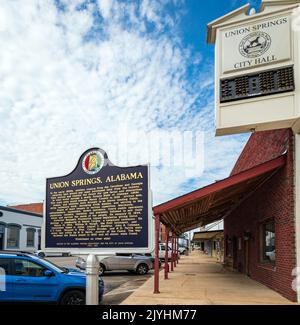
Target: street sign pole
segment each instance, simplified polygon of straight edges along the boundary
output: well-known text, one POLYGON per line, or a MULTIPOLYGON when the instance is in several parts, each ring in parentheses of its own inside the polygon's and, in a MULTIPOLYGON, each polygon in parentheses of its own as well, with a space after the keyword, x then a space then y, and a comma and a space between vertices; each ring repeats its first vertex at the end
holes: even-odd
POLYGON ((89 254, 86 263, 86 305, 98 305, 99 303, 99 263, 96 255, 92 254, 89 254))

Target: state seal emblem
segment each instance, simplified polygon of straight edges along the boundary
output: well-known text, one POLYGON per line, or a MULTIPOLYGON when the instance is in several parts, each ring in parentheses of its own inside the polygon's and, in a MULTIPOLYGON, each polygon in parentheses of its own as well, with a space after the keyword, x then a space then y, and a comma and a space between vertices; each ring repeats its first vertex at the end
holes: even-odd
POLYGON ((97 150, 95 150, 88 152, 84 157, 82 163, 82 167, 84 171, 88 174, 92 175, 97 173, 100 171, 104 164, 104 158, 101 152, 97 150))

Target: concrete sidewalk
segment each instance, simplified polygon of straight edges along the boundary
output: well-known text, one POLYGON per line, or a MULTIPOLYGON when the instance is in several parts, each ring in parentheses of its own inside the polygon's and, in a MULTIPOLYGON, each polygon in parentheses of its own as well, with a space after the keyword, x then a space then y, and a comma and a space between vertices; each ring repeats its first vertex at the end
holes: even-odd
POLYGON ((272 290, 242 274, 234 273, 224 269, 221 264, 217 263, 215 259, 206 256, 198 251, 194 251, 191 255, 182 257, 174 272, 169 273, 169 279, 164 281, 164 271, 160 271, 160 294, 153 294, 153 277, 146 282, 123 302, 122 305, 220 305, 255 305, 294 304, 272 290))

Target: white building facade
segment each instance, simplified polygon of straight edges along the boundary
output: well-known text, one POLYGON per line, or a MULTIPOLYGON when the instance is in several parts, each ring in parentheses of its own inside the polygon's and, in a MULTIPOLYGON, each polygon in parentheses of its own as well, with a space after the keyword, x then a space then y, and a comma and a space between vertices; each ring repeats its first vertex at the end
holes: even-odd
POLYGON ((41 230, 43 219, 42 215, 30 212, 17 210, 9 207, 0 206, 0 251, 3 250, 25 251, 32 252, 41 248, 41 230))

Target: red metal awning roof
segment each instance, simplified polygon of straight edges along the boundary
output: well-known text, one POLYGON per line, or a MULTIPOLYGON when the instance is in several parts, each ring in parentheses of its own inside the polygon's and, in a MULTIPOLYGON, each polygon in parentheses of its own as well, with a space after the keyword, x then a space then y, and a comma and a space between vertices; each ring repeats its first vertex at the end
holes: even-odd
POLYGON ((169 226, 171 230, 178 235, 184 232, 188 231, 224 218, 234 210, 243 200, 249 196, 259 187, 273 176, 286 162, 286 155, 282 155, 277 158, 217 182, 197 190, 154 207, 153 211, 155 215, 160 215, 160 219, 162 223, 169 226))

